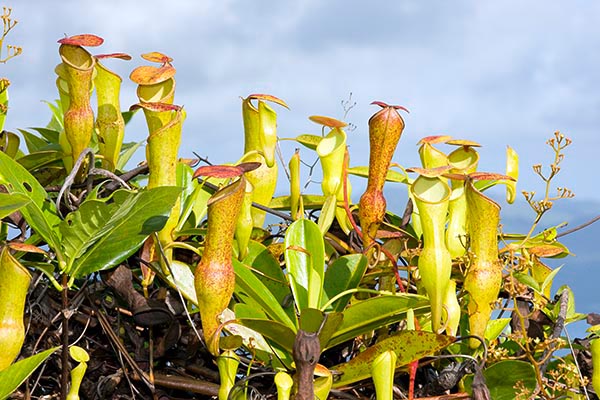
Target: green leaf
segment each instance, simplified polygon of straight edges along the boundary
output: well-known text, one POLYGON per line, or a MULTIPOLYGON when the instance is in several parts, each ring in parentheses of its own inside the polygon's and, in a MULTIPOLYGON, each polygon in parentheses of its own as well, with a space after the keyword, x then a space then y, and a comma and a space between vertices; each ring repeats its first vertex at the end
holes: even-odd
POLYGON ((343 313, 343 321, 328 343, 326 348, 330 348, 345 341, 377 329, 402 320, 406 318, 406 312, 412 308, 415 315, 420 315, 430 311, 428 298, 423 296, 410 294, 402 294, 398 295, 382 296, 372 298, 358 302, 345 309, 343 313))
POLYGON ((551 286, 552 288, 553 279, 562 268, 562 265, 561 265, 550 272, 546 278, 545 278, 540 291, 545 294, 546 289, 550 290, 551 286))
POLYGON ((530 275, 523 273, 514 273, 513 276, 516 280, 525 285, 533 289, 538 292, 540 292, 540 287, 537 281, 530 275))
POLYGON ((8 398, 50 355, 56 351, 59 347, 55 347, 42 352, 19 361, 4 370, 0 371, 0 400, 8 398))
MULTIPOLYGON (((280 264, 269 250, 261 243, 251 240, 249 243, 248 254, 242 262, 247 265, 249 265, 253 268, 255 276, 264 284, 275 297, 280 304, 283 304, 287 296, 291 294, 287 279, 280 266, 280 264)), ((295 311, 292 308, 292 311, 295 315, 295 311)))
POLYGON ((19 128, 19 131, 23 136, 27 148, 30 154, 38 151, 44 148, 49 145, 49 142, 42 138, 28 131, 19 128))
POLYGON ((329 195, 326 199, 321 210, 318 220, 318 226, 320 230, 322 235, 325 235, 329 229, 335 217, 337 203, 337 199, 335 195, 329 195))
POLYGON ((318 333, 321 349, 325 349, 331 337, 336 332, 343 320, 343 314, 338 312, 329 313, 325 313, 317 309, 307 308, 302 311, 300 318, 300 325, 301 329, 307 332, 318 333))
POLYGON ((121 113, 123 117, 125 125, 127 125, 131 120, 133 116, 137 112, 137 108, 136 110, 130 111, 122 111, 121 113))
POLYGON ((50 143, 59 143, 59 136, 60 132, 56 130, 45 128, 35 127, 37 128, 31 128, 34 130, 38 132, 45 139, 50 143))
POLYGON ((63 235, 64 249, 69 259, 68 267, 65 272, 74 277, 84 276, 94 272, 110 268, 118 264, 137 250, 151 233, 159 231, 165 224, 169 213, 178 198, 181 189, 177 187, 159 187, 138 193, 134 193, 123 190, 115 192, 110 203, 94 200, 84 202, 78 210, 68 215, 60 227, 63 235))
MULTIPOLYGON (((177 260, 172 260, 170 264, 171 270, 171 274, 167 277, 162 278, 168 282, 173 289, 179 289, 183 297, 197 305, 197 298, 195 289, 194 276, 193 271, 189 265, 177 260)), ((158 265, 154 270, 158 272, 162 277, 162 270, 158 265)))
MULTIPOLYGON (((533 366, 527 362, 516 360, 504 360, 494 364, 484 370, 483 374, 492 399, 497 400, 511 400, 516 398, 517 391, 515 387, 519 382, 532 394, 535 389, 537 383, 533 366)), ((464 381, 467 391, 472 394, 472 376, 467 376, 464 381)))
MULTIPOLYGON (((311 209, 318 209, 322 207, 326 199, 326 197, 322 195, 302 195, 302 199, 303 205, 306 210, 311 209)), ((269 207, 278 210, 290 210, 290 196, 279 196, 281 197, 276 197, 271 200, 269 207)))
MULTIPOLYGON (((403 183, 407 184, 410 183, 407 176, 399 172, 389 169, 386 176, 386 181, 390 182, 403 183)), ((369 166, 358 166, 356 167, 351 167, 347 169, 348 174, 349 174, 361 177, 368 178, 369 172, 369 166)))
MULTIPOLYGON (((4 185, 10 194, 22 194, 31 200, 27 205, 20 209, 23 216, 35 232, 41 236, 52 249, 58 252, 60 249, 60 238, 55 229, 60 222, 54 204, 49 200, 46 192, 37 180, 22 166, 4 153, 0 152, 0 184, 4 185)), ((58 254, 59 260, 63 254, 58 254)))
POLYGON ((55 164, 57 164, 63 167, 62 160, 63 155, 62 150, 58 149, 51 148, 57 146, 48 146, 42 150, 37 151, 26 155, 22 157, 17 160, 23 167, 29 171, 34 171, 40 168, 49 166, 55 164))
POLYGON ((243 325, 257 332, 281 346, 291 354, 296 334, 290 327, 277 321, 268 320, 262 319, 240 318, 239 322, 243 325))
POLYGON ((383 340, 370 347, 346 363, 340 364, 331 368, 338 373, 342 373, 341 378, 333 383, 333 387, 340 387, 371 377, 371 366, 377 357, 387 351, 393 351, 397 357, 396 366, 401 367, 421 358, 431 355, 453 343, 455 339, 451 337, 423 331, 402 331, 395 335, 383 340))
POLYGON ((64 119, 64 114, 61 101, 57 98, 54 102, 42 101, 51 109, 52 117, 47 126, 48 129, 52 129, 57 131, 61 131, 64 127, 63 121, 64 119))
MULTIPOLYGON (((347 290, 357 288, 368 266, 367 258, 361 254, 352 254, 338 258, 327 268, 324 278, 324 289, 322 306, 335 296, 347 290)), ((351 298, 352 294, 347 294, 334 302, 328 310, 339 311, 343 311, 351 298)))
POLYGON ((284 310, 274 295, 270 291, 254 274, 249 267, 233 258, 234 271, 236 275, 236 287, 234 292, 236 297, 247 303, 252 303, 261 309, 272 319, 285 325, 295 331, 296 325, 284 310))
POLYGON ((499 319, 494 319, 489 321, 486 328, 485 334, 485 338, 488 342, 497 339, 506 327, 511 320, 511 318, 501 318, 499 319))
POLYGON ((14 194, 0 193, 0 219, 5 217, 20 209, 22 207, 30 203, 31 199, 25 195, 16 193, 14 194))
POLYGON ((300 311, 306 308, 317 308, 320 306, 323 289, 325 259, 324 244, 323 237, 319 228, 313 221, 302 219, 291 224, 288 229, 285 236, 285 259, 288 272, 288 277, 297 308, 300 311))
POLYGON ((145 141, 145 140, 135 143, 127 143, 123 144, 122 149, 117 162, 116 169, 122 172, 131 158, 140 147, 145 141))

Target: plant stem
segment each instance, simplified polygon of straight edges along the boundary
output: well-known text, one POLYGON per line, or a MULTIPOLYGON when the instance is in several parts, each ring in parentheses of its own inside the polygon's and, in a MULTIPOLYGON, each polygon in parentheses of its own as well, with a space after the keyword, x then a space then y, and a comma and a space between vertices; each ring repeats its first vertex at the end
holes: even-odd
POLYGON ((62 342, 61 365, 61 399, 66 399, 68 394, 69 372, 69 331, 68 322, 69 318, 68 309, 68 277, 66 274, 62 274, 62 290, 61 294, 62 302, 62 342))

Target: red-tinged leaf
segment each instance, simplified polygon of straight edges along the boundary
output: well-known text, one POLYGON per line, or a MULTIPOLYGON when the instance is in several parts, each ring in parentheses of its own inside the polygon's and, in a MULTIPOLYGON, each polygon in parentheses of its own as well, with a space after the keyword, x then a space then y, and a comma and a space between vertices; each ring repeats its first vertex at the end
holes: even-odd
POLYGON ((158 52, 149 52, 151 53, 146 53, 141 55, 142 58, 148 61, 153 62, 160 63, 164 64, 172 62, 174 60, 172 58, 162 53, 158 52))
POLYGON ((484 180, 505 180, 514 181, 515 179, 509 176, 501 174, 496 173, 484 172, 474 172, 470 174, 469 173, 469 178, 475 181, 484 180))
POLYGON ((448 135, 435 135, 433 136, 428 136, 421 139, 418 143, 419 144, 430 144, 443 143, 447 142, 452 139, 452 137, 448 135))
POLYGON ((464 174, 454 173, 449 173, 442 175, 446 178, 454 180, 463 181, 467 180, 468 176, 469 175, 464 174))
POLYGON ((149 85, 163 82, 171 78, 175 75, 176 71, 174 67, 168 64, 161 67, 147 66, 141 66, 133 70, 130 75, 130 79, 135 83, 142 85, 149 85))
POLYGON ((66 37, 62 39, 58 40, 58 43, 62 44, 78 46, 95 47, 102 45, 104 41, 101 37, 91 34, 80 34, 82 35, 77 35, 69 37, 66 37))
POLYGON ((129 54, 125 53, 110 53, 108 54, 100 54, 95 56, 95 58, 100 60, 101 59, 113 58, 120 59, 130 61, 132 58, 129 54))
POLYGON ((237 165, 237 167, 241 168, 244 172, 249 172, 258 169, 262 164, 263 163, 257 162, 245 162, 237 165))
POLYGON ((337 388, 371 377, 371 367, 374 360, 381 354, 386 351, 394 351, 397 356, 396 366, 401 367, 407 365, 411 362, 433 354, 445 348, 456 340, 452 337, 421 331, 402 331, 397 334, 381 341, 368 348, 346 363, 340 364, 330 369, 342 374, 336 382, 332 385, 337 388))
POLYGON ((278 98, 275 96, 267 94, 251 94, 246 98, 249 100, 253 100, 253 99, 265 101, 269 101, 280 105, 286 108, 287 109, 289 109, 289 106, 283 100, 278 98))
POLYGON ((47 252, 40 248, 36 246, 29 244, 18 242, 9 242, 8 245, 11 249, 18 251, 20 251, 30 253, 35 253, 40 254, 47 255, 47 252))
POLYGON ((309 120, 318 124, 332 128, 342 128, 347 126, 349 125, 345 122, 330 117, 314 115, 309 117, 309 120))
POLYGON ((370 104, 373 105, 377 105, 383 108, 391 107, 397 110, 399 109, 408 112, 406 113, 410 113, 410 111, 406 108, 404 106, 396 105, 390 105, 384 102, 380 101, 374 101, 370 104))
POLYGON ((244 169, 238 166, 218 165, 200 166, 194 173, 192 178, 196 178, 202 176, 206 176, 215 178, 226 179, 238 177, 244 174, 244 169))
POLYGON ((550 258, 555 257, 562 254, 568 254, 568 250, 560 243, 554 244, 547 244, 534 246, 529 249, 529 253, 541 258, 550 258))
POLYGON ((407 168, 406 171, 409 172, 414 172, 429 178, 438 177, 442 176, 452 168, 451 166, 445 165, 447 166, 443 166, 435 168, 428 168, 430 169, 417 167, 407 168))
POLYGON ((183 108, 180 106, 171 104, 154 102, 155 103, 151 103, 142 102, 134 104, 130 107, 129 111, 133 111, 141 108, 147 110, 156 112, 175 111, 179 111, 183 108))

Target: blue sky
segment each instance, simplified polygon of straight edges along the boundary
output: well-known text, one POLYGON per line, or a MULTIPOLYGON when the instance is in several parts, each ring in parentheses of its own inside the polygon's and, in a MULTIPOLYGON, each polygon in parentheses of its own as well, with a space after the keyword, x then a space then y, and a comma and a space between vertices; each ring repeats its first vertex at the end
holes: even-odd
MULTIPOLYGON (((45 124, 49 115, 41 101, 56 98, 54 67, 59 61, 56 40, 66 35, 94 32, 107 40, 95 53, 125 51, 135 57, 131 62, 110 61, 110 66, 124 76, 122 102, 125 107, 135 102, 134 85, 126 78, 131 70, 142 63, 139 54, 156 50, 171 55, 178 70, 177 103, 185 105, 189 115, 185 124, 183 156, 191 156, 192 149, 216 162, 230 162, 242 155, 240 97, 258 91, 273 94, 287 101, 292 111, 280 110, 279 135, 288 137, 319 130, 306 118, 313 113, 340 117, 344 114, 340 104, 352 91, 355 104, 347 119, 358 127, 349 136, 353 165, 367 164, 367 119, 377 108, 368 104, 375 99, 405 106, 411 110, 395 160, 408 167, 417 164, 415 143, 423 136, 441 133, 476 140, 483 144, 481 169, 503 171, 505 145, 512 145, 521 155, 523 172, 521 188, 540 189, 528 166, 550 160, 543 143, 557 129, 575 140, 565 160, 563 179, 556 185, 571 187, 580 199, 600 200, 596 168, 590 168, 600 147, 600 52, 600 3, 577 1, 573 4, 557 1, 407 1, 389 2, 297 0, 293 2, 216 0, 195 1, 114 1, 60 1, 31 0, 15 2, 13 14, 20 22, 7 41, 24 47, 23 55, 0 67, 2 75, 12 79, 10 113, 7 127, 12 129, 45 124)), ((129 140, 142 140, 147 133, 140 117, 127 133, 129 140)))

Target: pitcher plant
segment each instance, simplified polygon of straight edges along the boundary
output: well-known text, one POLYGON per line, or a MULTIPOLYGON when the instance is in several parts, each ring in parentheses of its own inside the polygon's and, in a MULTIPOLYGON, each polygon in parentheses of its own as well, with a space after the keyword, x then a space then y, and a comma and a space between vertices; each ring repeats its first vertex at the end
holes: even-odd
MULTIPOLYGON (((247 173, 246 177, 255 189, 251 201, 268 207, 275 192, 278 174, 278 165, 275 158, 277 139, 277 129, 276 112, 265 102, 271 102, 288 108, 287 104, 282 100, 274 96, 266 94, 252 94, 242 100, 242 111, 244 130, 244 155, 239 162, 258 162, 262 164, 260 168, 247 173), (254 100, 258 101, 256 106, 251 102, 254 100)), ((265 211, 252 208, 253 227, 262 227, 266 216, 265 211)))
MULTIPOLYGON (((449 210, 448 225, 446 231, 446 244, 450 252, 452 259, 466 255, 467 219, 467 201, 464 186, 466 182, 462 179, 451 179, 452 194, 449 204, 449 210)), ((479 155, 474 148, 481 146, 477 143, 466 140, 448 140, 447 144, 455 145, 459 147, 448 155, 448 159, 449 165, 453 168, 449 171, 454 174, 468 174, 476 171, 479 159, 479 155)))
POLYGON ((447 319, 444 315, 443 308, 452 269, 452 259, 445 243, 445 226, 451 190, 445 179, 441 177, 451 167, 446 166, 433 169, 414 168, 407 171, 420 173, 420 175, 411 185, 410 192, 418 209, 423 232, 423 245, 418 261, 418 269, 422 285, 425 289, 430 300, 433 331, 437 333, 441 330, 443 320, 447 319))
MULTIPOLYGON (((465 186, 467 205, 469 211, 468 222, 470 257, 469 264, 464 282, 464 288, 469 295, 468 310, 470 334, 484 337, 486 327, 490 319, 493 306, 498 297, 502 282, 502 263, 498 256, 498 228, 500 221, 500 206, 482 193, 474 186, 474 179, 511 179, 503 175, 482 173, 473 173, 468 178, 465 186)), ((481 342, 476 339, 470 339, 469 344, 471 348, 478 348, 481 342)))
MULTIPOLYGON (((59 140, 65 157, 64 161, 66 169, 70 172, 75 161, 79 156, 90 144, 94 127, 94 115, 90 101, 90 97, 93 85, 94 68, 96 63, 95 58, 82 46, 100 46, 104 40, 94 35, 78 35, 59 40, 60 45, 59 52, 62 62, 56 69, 58 76, 59 94, 62 90, 61 97, 63 102, 64 118, 64 135, 59 140), (66 99, 66 93, 68 93, 68 107, 65 107, 66 99)), ((78 175, 81 180, 84 172, 78 175)))
POLYGON ((403 120, 398 111, 400 109, 407 110, 400 106, 391 106, 381 102, 372 102, 382 108, 369 119, 369 138, 370 142, 369 171, 367 187, 360 200, 359 216, 363 238, 363 246, 367 249, 376 238, 377 232, 386 212, 386 200, 383 193, 383 188, 392 158, 405 126, 403 120))
POLYGON ((120 106, 120 91, 122 80, 120 76, 103 65, 100 61, 107 58, 117 58, 125 60, 130 60, 132 56, 122 53, 114 53, 94 56, 96 61, 95 66, 96 75, 94 79, 98 107, 95 126, 98 137, 99 150, 101 155, 103 156, 102 163, 103 168, 111 171, 115 170, 121 150, 124 134, 125 125, 120 106))
POLYGON ((10 254, 10 250, 8 246, 4 246, 0 254, 0 300, 0 340, 0 371, 10 366, 15 359, 19 354, 25 338, 25 329, 23 318, 26 297, 31 280, 31 276, 28 270, 16 259, 10 254))
MULTIPOLYGON (((130 79, 138 84, 137 92, 140 102, 130 109, 143 109, 149 132, 146 149, 146 158, 149 168, 148 189, 163 186, 177 186, 176 172, 178 160, 178 155, 181 139, 182 126, 186 114, 182 107, 172 104, 174 99, 175 81, 174 77, 175 69, 170 63, 172 59, 160 53, 153 52, 142 55, 145 60, 162 63, 161 67, 149 66, 142 66, 134 69, 130 75, 130 79)), ((167 222, 164 227, 158 234, 159 243, 163 247, 165 256, 169 263, 172 259, 172 250, 170 246, 174 241, 173 232, 179 220, 180 212, 180 202, 178 201, 174 206, 167 222)), ((165 262, 161 259, 161 265, 164 274, 170 275, 165 262)))
POLYGON ((350 232, 351 228, 351 224, 343 206, 334 206, 335 204, 344 202, 344 197, 350 200, 351 190, 351 186, 349 180, 343 181, 343 173, 344 159, 347 147, 346 139, 346 133, 342 128, 346 127, 347 123, 333 118, 321 116, 310 116, 310 120, 323 126, 330 129, 327 135, 321 139, 316 148, 321 164, 323 176, 321 184, 322 192, 326 199, 326 202, 319 218, 319 224, 322 231, 327 231, 331 223, 332 219, 327 211, 332 210, 334 215, 342 230, 346 233, 350 232), (346 189, 346 194, 344 194, 344 185, 346 189), (323 220, 329 221, 323 224, 323 220), (327 207, 328 203, 333 206, 327 207))
MULTIPOLYGON (((216 356, 219 354, 219 346, 218 329, 220 324, 218 318, 228 305, 231 299, 235 285, 235 274, 233 269, 232 258, 234 234, 246 191, 246 180, 243 173, 239 179, 217 191, 210 199, 208 203, 208 224, 202 257, 195 271, 195 286, 201 318, 204 338, 211 353, 216 356)), ((195 177, 199 176, 197 171, 195 177)))

